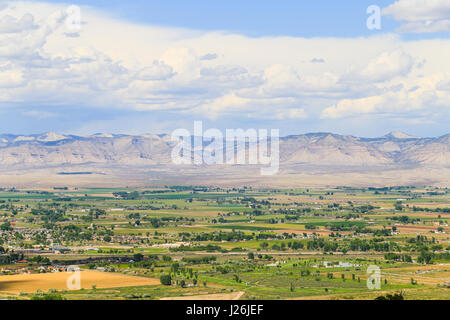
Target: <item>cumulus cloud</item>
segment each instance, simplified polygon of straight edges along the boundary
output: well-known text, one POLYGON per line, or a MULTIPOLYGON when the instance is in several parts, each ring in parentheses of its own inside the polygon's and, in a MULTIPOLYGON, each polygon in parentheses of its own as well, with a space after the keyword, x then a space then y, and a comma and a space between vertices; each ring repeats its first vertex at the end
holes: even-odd
POLYGON ((64 33, 66 37, 75 38, 76 38, 80 37, 80 33, 78 32, 71 32, 73 33, 68 32, 66 33, 64 33))
POLYGON ((163 62, 157 61, 155 61, 151 66, 143 68, 143 69, 139 71, 136 75, 136 79, 141 80, 147 81, 160 80, 166 80, 174 76, 175 74, 172 68, 168 65, 163 62))
POLYGON ((235 76, 248 73, 248 71, 244 68, 240 66, 230 66, 220 65, 220 66, 204 68, 200 70, 200 74, 203 76, 209 77, 226 76, 235 76))
POLYGON ((392 52, 384 52, 376 58, 370 61, 366 67, 362 70, 360 74, 362 79, 366 80, 375 81, 385 81, 393 78, 399 76, 404 76, 410 73, 414 64, 414 59, 408 54, 400 50, 392 52))
POLYGON ((341 99, 338 103, 323 110, 321 114, 321 119, 335 119, 354 116, 375 114, 380 115, 393 115, 398 116, 402 114, 411 117, 422 117, 426 115, 441 113, 448 114, 450 94, 446 93, 440 93, 436 90, 442 82, 441 76, 435 75, 428 78, 415 79, 410 87, 398 87, 393 90, 391 88, 378 95, 352 99, 341 99))
POLYGON ((26 81, 22 72, 18 70, 1 70, 1 67, 0 69, 0 88, 14 88, 19 87, 25 85, 26 81))
POLYGON ((33 112, 23 116, 39 116, 36 104, 48 107, 75 106, 109 111, 113 108, 123 111, 169 111, 177 114, 218 119, 225 116, 235 119, 248 118, 270 120, 331 119, 376 114, 409 114, 424 118, 424 113, 447 114, 449 109, 448 79, 450 72, 450 41, 445 39, 404 41, 397 35, 387 34, 364 38, 323 38, 269 37, 251 38, 244 35, 139 25, 110 18, 88 8, 82 7, 83 24, 81 30, 75 34, 65 26, 66 6, 36 2, 30 3, 18 2, 0 12, 0 20, 8 15, 18 22, 29 14, 33 14, 33 27, 17 32, 0 34, 0 106, 23 108, 33 106, 33 112))
POLYGON ((213 60, 217 59, 218 55, 213 53, 209 53, 207 54, 206 54, 200 57, 200 60, 207 61, 213 60))
POLYGON ((398 32, 410 33, 445 32, 450 32, 450 2, 446 0, 399 0, 382 10, 384 15, 392 16, 396 20, 404 23, 398 28, 398 32))
POLYGON ((381 96, 374 96, 372 97, 363 98, 357 99, 345 99, 330 107, 326 109, 322 112, 322 118, 329 118, 334 119, 356 114, 363 114, 372 113, 376 111, 378 106, 380 106, 385 100, 385 98, 381 96))
POLYGON ((276 97, 296 97, 298 98, 307 95, 322 95, 325 91, 332 95, 333 93, 344 89, 345 85, 340 83, 339 84, 340 77, 332 72, 324 72, 323 74, 311 73, 305 73, 303 75, 300 69, 295 67, 286 65, 273 65, 266 68, 264 72, 265 82, 261 87, 261 93, 267 96, 276 97))
POLYGON ((440 81, 437 85, 436 89, 438 90, 445 91, 450 91, 450 74, 449 77, 445 80, 440 81))
POLYGON ((39 27, 35 24, 33 15, 29 14, 25 14, 21 19, 17 19, 9 15, 6 15, 0 18, 0 33, 20 33, 32 29, 36 29, 39 27))

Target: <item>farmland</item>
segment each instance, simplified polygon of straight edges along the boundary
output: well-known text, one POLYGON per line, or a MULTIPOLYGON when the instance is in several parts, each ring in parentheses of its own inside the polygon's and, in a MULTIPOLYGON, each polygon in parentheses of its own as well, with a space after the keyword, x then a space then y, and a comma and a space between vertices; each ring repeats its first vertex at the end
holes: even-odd
POLYGON ((63 299, 267 299, 343 299, 347 300, 372 299, 389 294, 400 293, 406 299, 450 299, 450 189, 425 186, 407 186, 376 188, 351 188, 347 187, 287 189, 222 188, 203 186, 163 186, 159 188, 90 188, 0 189, 0 297, 11 299, 43 299, 55 297, 63 299), (70 266, 79 266, 81 287, 68 289, 66 281, 71 275, 70 266), (380 277, 375 279, 367 268, 380 269, 380 277))
MULTIPOLYGON (((23 274, 2 276, 0 279, 0 290, 4 292, 10 292, 18 294, 23 293, 33 293, 39 290, 43 291, 56 290, 67 290, 67 281, 73 273, 67 272, 56 272, 55 273, 23 274)), ((94 271, 82 271, 80 274, 80 289, 89 288, 93 287, 98 288, 123 287, 159 284, 159 281, 148 278, 128 276, 119 274, 94 271)))

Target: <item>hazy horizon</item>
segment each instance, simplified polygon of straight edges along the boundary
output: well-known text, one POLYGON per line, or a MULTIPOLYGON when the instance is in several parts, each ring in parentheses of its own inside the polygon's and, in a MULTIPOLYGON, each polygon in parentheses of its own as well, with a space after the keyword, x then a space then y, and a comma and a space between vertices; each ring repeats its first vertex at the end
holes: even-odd
MULTIPOLYGON (((27 134, 19 133, 0 133, 0 136, 22 136, 29 137, 36 136, 34 137, 42 136, 48 134, 56 134, 64 136, 87 137, 102 135, 123 136, 128 136, 163 135, 171 135, 171 132, 144 132, 132 134, 112 132, 95 132, 89 133, 82 135, 65 132, 46 131, 44 132, 40 132, 27 134)), ((301 132, 294 134, 279 135, 281 138, 285 138, 293 136, 310 135, 330 134, 334 135, 345 136, 351 136, 359 138, 364 138, 371 139, 382 138, 386 136, 398 134, 402 134, 410 136, 411 140, 413 138, 421 139, 430 138, 437 138, 445 136, 450 134, 450 132, 435 136, 421 136, 413 134, 409 132, 397 131, 390 131, 385 134, 377 136, 357 136, 359 135, 341 133, 320 131, 314 132, 301 132)), ((409 139, 407 138, 399 138, 402 139, 409 139)), ((235 129, 241 129, 239 128, 232 128, 235 129)), ((186 129, 190 129, 188 126, 186 129)))

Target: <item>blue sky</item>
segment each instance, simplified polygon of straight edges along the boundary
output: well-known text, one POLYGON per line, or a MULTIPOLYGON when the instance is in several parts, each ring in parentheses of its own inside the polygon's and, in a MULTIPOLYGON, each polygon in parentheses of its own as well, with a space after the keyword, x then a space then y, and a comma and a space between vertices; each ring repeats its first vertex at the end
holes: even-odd
MULTIPOLYGON (((113 0, 77 0, 69 2, 58 0, 51 0, 47 2, 93 6, 116 17, 138 23, 205 30, 223 30, 243 34, 254 37, 269 36, 320 37, 347 37, 368 36, 378 33, 392 31, 401 24, 390 17, 383 17, 382 22, 382 30, 368 30, 366 26, 367 8, 372 5, 376 5, 383 9, 394 2, 390 0, 372 0, 344 1, 322 0, 311 1, 293 0, 280 0, 276 1, 262 0, 237 0, 219 1, 197 0, 186 1, 182 0, 135 0, 131 1, 113 0)), ((406 39, 448 37, 448 33, 444 32, 429 34, 404 34, 406 39)))
POLYGON ((365 136, 376 136, 399 130, 422 136, 436 136, 448 133, 450 98, 450 4, 445 0, 425 2, 419 0, 341 1, 235 1, 175 0, 155 1, 47 1, 7 1, 5 6, 0 5, 0 60, 0 132, 31 134, 49 131, 80 134, 100 132, 125 133, 153 133, 168 132, 180 127, 190 128, 194 120, 204 120, 207 127, 228 128, 279 128, 284 135, 318 131, 324 131, 365 136), (366 8, 374 4, 382 8, 381 30, 368 30, 366 8), (79 30, 68 25, 70 5, 79 5, 82 23, 79 30))
MULTIPOLYGON (((366 28, 365 20, 367 7, 374 4, 384 7, 393 2, 388 0, 376 1, 371 0, 345 1, 322 0, 310 1, 288 0, 271 1, 263 0, 232 0, 222 1, 194 0, 190 1, 180 0, 163 0, 157 1, 147 0, 127 1, 115 0, 89 1, 72 1, 71 3, 83 5, 89 5, 111 13, 118 17, 141 23, 206 30, 224 30, 241 33, 250 36, 280 36, 278 35, 309 37, 334 37, 365 36, 374 33, 366 28)), ((384 28, 391 28, 397 24, 391 19, 385 19, 384 28)), ((65 1, 51 1, 55 2, 66 3, 65 1)))

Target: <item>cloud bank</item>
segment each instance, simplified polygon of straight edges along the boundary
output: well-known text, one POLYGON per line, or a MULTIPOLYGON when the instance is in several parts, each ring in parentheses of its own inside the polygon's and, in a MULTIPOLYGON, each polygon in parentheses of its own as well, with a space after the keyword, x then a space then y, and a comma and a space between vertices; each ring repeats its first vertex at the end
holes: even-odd
MULTIPOLYGON (((130 111, 137 112, 171 112, 182 117, 186 115, 218 121, 222 117, 259 120, 321 121, 366 116, 434 120, 448 118, 450 105, 449 79, 450 75, 450 41, 445 39, 405 41, 397 34, 392 33, 363 38, 318 38, 268 37, 253 38, 220 31, 210 32, 135 24, 113 18, 90 7, 82 7, 82 26, 75 32, 67 26, 67 8, 62 5, 34 2, 15 2, 0 10, 0 108, 20 108, 23 115, 40 119, 57 119, 59 111, 69 106, 85 109, 130 111)), ((448 1, 417 1, 417 6, 407 6, 411 1, 400 0, 385 9, 384 13, 406 23, 400 29, 418 31, 424 26, 430 30, 436 30, 432 25, 444 25, 450 11, 448 1)))
POLYGON ((450 32, 450 2, 446 0, 399 0, 382 10, 384 15, 391 16, 395 19, 404 23, 398 28, 397 32, 408 33, 450 32))

